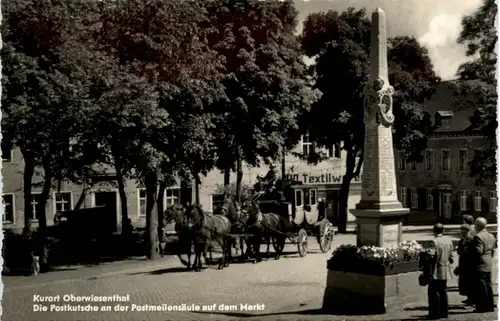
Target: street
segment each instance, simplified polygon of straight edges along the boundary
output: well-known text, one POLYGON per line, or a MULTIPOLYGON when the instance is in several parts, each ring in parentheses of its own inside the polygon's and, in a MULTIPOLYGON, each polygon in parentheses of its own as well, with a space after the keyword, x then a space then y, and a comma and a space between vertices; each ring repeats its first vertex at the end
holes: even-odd
MULTIPOLYGON (((220 272, 214 265, 198 273, 185 271, 176 257, 170 257, 154 262, 137 261, 133 262, 104 264, 97 267, 82 268, 76 271, 53 272, 33 277, 4 277, 2 321, 29 320, 43 321, 76 320, 220 320, 237 319, 257 315, 259 320, 295 319, 306 320, 395 320, 419 320, 427 314, 427 300, 424 287, 410 302, 393 301, 388 303, 388 314, 375 316, 329 316, 318 314, 318 310, 321 306, 326 277, 326 261, 331 253, 321 254, 314 238, 309 238, 309 254, 303 258, 298 257, 295 245, 286 245, 286 255, 279 260, 269 259, 257 264, 247 263, 235 263, 220 272), (112 302, 64 302, 65 299, 77 300, 78 296, 115 296, 112 302), (80 309, 98 309, 99 311, 68 312, 55 310, 68 309, 67 305, 80 309), (190 309, 199 311, 168 312, 174 309, 185 310, 190 309), (45 299, 58 302, 41 302, 45 299), (162 311, 149 311, 156 308, 162 311), (110 306, 108 310, 101 306, 110 306), (43 312, 46 307, 49 311, 43 312)), ((463 310, 460 303, 462 299, 455 290, 457 279, 450 282, 450 320, 496 320, 496 312, 485 315, 472 314, 471 309, 463 310)), ((355 235, 343 235, 335 237, 334 246, 355 242, 355 235)), ((421 240, 432 239, 429 234, 405 234, 403 238, 421 240)))

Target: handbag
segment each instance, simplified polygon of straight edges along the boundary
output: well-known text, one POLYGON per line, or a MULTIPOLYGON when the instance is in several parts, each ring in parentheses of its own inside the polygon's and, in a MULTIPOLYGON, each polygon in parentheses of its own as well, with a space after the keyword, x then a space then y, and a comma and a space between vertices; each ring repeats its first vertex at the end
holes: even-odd
POLYGON ((419 284, 421 286, 427 286, 430 282, 428 275, 425 273, 421 273, 423 274, 420 274, 418 278, 419 284))

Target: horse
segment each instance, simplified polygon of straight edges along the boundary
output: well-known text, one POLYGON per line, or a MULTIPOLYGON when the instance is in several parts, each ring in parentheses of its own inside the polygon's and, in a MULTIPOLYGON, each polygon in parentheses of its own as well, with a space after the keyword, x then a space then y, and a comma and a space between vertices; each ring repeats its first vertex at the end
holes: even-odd
MULTIPOLYGON (((233 222, 233 229, 232 233, 237 234, 241 234, 246 232, 246 227, 249 217, 248 213, 250 206, 248 201, 244 202, 243 205, 244 209, 241 209, 238 203, 234 198, 234 195, 230 195, 232 196, 227 197, 225 202, 223 206, 223 210, 225 215, 229 215, 235 218, 236 222, 233 222)), ((241 261, 245 261, 247 257, 251 256, 256 249, 252 249, 252 245, 249 241, 249 238, 245 236, 241 236, 239 239, 239 245, 241 254, 240 259, 241 261), (246 251, 244 249, 244 244, 248 245, 246 251)), ((271 241, 271 235, 264 235, 267 246, 267 256, 269 256, 271 241)))
POLYGON ((185 217, 184 215, 185 209, 182 205, 175 204, 168 207, 164 212, 163 218, 165 226, 171 222, 175 222, 175 230, 177 234, 179 242, 179 246, 176 246, 177 254, 182 264, 186 266, 189 270, 191 267, 191 258, 192 250, 191 252, 192 242, 190 232, 185 221, 185 217), (187 254, 187 261, 182 258, 182 254, 187 254))
POLYGON ((231 222, 226 216, 220 215, 215 215, 204 212, 199 205, 190 205, 185 213, 186 224, 194 243, 195 257, 194 267, 195 271, 201 271, 202 267, 201 254, 206 258, 207 251, 212 241, 215 240, 221 246, 222 252, 222 256, 219 262, 218 269, 222 269, 229 265, 231 254, 231 239, 229 235, 231 231, 231 222))
MULTIPOLYGON (((232 224, 231 234, 241 234, 245 232, 246 223, 248 219, 248 215, 245 210, 241 210, 241 209, 238 203, 234 198, 234 195, 227 195, 222 207, 222 214, 228 217, 232 224)), ((249 257, 251 252, 251 248, 252 247, 248 246, 247 238, 243 236, 238 238, 239 244, 239 249, 241 253, 240 258, 241 262, 245 260, 248 255, 249 257), (245 252, 244 246, 246 242, 247 246, 247 250, 245 252)), ((236 251, 238 251, 236 242, 231 242, 236 251)))
MULTIPOLYGON (((249 217, 249 211, 251 210, 252 204, 264 191, 257 191, 257 194, 253 195, 252 199, 248 200, 243 203, 243 209, 241 209, 237 201, 235 200, 234 195, 226 198, 226 202, 224 203, 223 208, 227 213, 235 213, 239 212, 239 214, 233 214, 233 216, 237 217, 238 222, 237 224, 237 228, 234 229, 234 233, 238 233, 240 234, 246 232, 246 227, 249 217)), ((257 251, 254 249, 252 249, 252 245, 247 237, 240 237, 240 249, 241 253, 240 260, 244 261, 248 256, 253 255, 252 250, 257 251), (244 251, 244 246, 245 242, 247 245, 247 249, 248 250, 244 251)), ((263 235, 266 245, 267 243, 266 257, 269 257, 272 238, 272 236, 269 232, 263 235)))
POLYGON ((268 244, 267 254, 269 252, 270 241, 273 237, 275 239, 277 251, 274 259, 279 260, 280 257, 285 245, 287 234, 292 228, 289 220, 275 213, 261 213, 259 206, 253 199, 250 203, 249 215, 247 223, 247 231, 254 235, 251 240, 255 253, 255 263, 262 261, 260 250, 261 243, 263 239, 267 239, 268 244))

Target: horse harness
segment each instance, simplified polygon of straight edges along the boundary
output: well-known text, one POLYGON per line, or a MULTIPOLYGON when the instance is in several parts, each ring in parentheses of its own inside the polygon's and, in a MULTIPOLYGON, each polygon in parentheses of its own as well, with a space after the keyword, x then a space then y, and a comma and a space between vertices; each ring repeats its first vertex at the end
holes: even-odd
MULTIPOLYGON (((263 213, 259 210, 257 214, 257 216, 256 220, 253 224, 249 225, 248 225, 243 221, 242 216, 242 215, 237 215, 235 224, 241 224, 247 228, 249 228, 260 225, 267 229, 272 231, 272 232, 288 236, 288 234, 282 232, 272 228, 263 223, 264 217, 263 218, 263 213)), ((243 203, 243 207, 249 206, 248 205, 248 203, 252 203, 251 202, 256 200, 262 193, 263 192, 259 192, 250 199, 246 201, 243 203)), ((248 218, 250 215, 247 210, 243 209, 240 209, 240 212, 244 216, 248 218)), ((222 208, 225 211, 229 210, 228 209, 225 203, 222 208)))
MULTIPOLYGON (((199 218, 194 222, 192 223, 193 227, 200 223, 201 221, 205 219, 205 217, 209 217, 214 223, 214 215, 210 215, 199 209, 197 209, 201 214, 199 218)), ((205 229, 212 233, 213 233, 225 236, 229 236, 232 234, 228 233, 225 233, 219 232, 215 229, 211 229, 207 227, 203 224, 200 228, 205 229)))

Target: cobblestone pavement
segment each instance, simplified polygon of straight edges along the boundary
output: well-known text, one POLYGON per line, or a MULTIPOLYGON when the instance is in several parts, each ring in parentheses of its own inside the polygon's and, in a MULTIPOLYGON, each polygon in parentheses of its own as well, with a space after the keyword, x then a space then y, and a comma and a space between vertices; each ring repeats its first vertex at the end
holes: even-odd
MULTIPOLYGON (((287 244, 285 256, 279 260, 270 259, 257 264, 233 264, 221 272, 212 267, 200 272, 185 272, 176 258, 171 257, 157 262, 133 262, 109 264, 93 268, 85 268, 78 271, 65 271, 45 274, 38 277, 4 277, 3 309, 2 321, 24 320, 50 321, 77 320, 141 320, 235 320, 249 317, 260 320, 420 320, 426 315, 426 297, 424 287, 409 300, 394 299, 388 302, 389 310, 387 314, 376 316, 331 316, 318 314, 326 282, 326 261, 330 254, 320 254, 315 240, 311 238, 309 242, 310 253, 304 258, 297 257, 295 246, 287 244), (111 305, 111 311, 88 312, 34 312, 34 295, 47 296, 61 295, 61 300, 64 294, 109 296, 114 295, 129 295, 128 302, 89 303, 95 306, 111 305), (202 309, 215 311, 183 312, 138 312, 136 306, 171 305, 197 305, 202 309), (129 312, 114 311, 129 306, 129 312)), ((460 305, 461 298, 455 290, 456 280, 452 280, 450 287, 451 320, 497 320, 496 313, 478 315, 462 309, 460 305)), ((355 242, 355 235, 342 235, 335 238, 334 246, 355 242)), ((412 234, 403 236, 408 239, 430 239, 430 235, 418 235, 412 234)), ((50 304, 63 305, 67 302, 40 303, 50 308, 50 304)), ((67 303, 76 306, 78 302, 67 303)), ((79 303, 83 307, 88 303, 79 303)))

